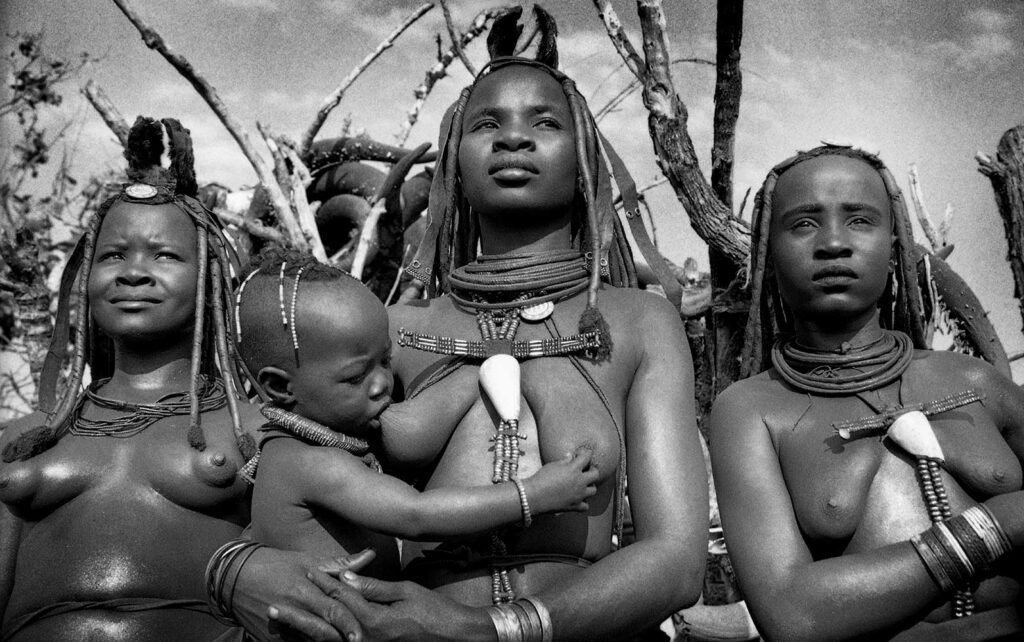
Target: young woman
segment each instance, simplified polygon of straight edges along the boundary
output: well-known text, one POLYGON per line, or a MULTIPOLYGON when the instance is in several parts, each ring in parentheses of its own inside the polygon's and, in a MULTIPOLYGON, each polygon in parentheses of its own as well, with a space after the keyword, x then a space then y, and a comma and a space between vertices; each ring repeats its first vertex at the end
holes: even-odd
POLYGON ((211 616, 204 600, 202 571, 214 549, 238 534, 249 519, 247 485, 236 475, 252 442, 240 427, 258 421, 249 406, 236 403, 236 360, 229 340, 230 251, 213 217, 196 201, 190 138, 178 121, 139 119, 131 130, 127 152, 130 182, 92 218, 65 271, 56 331, 41 387, 42 410, 6 426, 0 444, 3 456, 0 469, 0 558, 4 570, 0 587, 3 640, 211 640, 228 629, 211 616), (55 379, 65 361, 69 321, 75 325, 68 386, 59 400, 54 397, 55 379), (170 142, 171 168, 163 170, 159 163, 165 134, 170 142), (87 365, 91 383, 81 391, 87 365))
POLYGON ((712 462, 725 534, 740 584, 760 633, 768 640, 817 640, 828 639, 969 640, 1019 639, 1024 632, 1021 617, 1021 567, 1008 552, 1024 545, 1024 499, 1021 462, 1024 457, 1024 392, 981 360, 950 352, 931 352, 924 344, 925 316, 907 213, 895 181, 877 157, 857 150, 827 146, 797 155, 773 169, 756 200, 751 278, 752 300, 744 365, 753 376, 731 386, 716 400, 711 421, 712 462))
POLYGON ((612 206, 609 177, 592 118, 572 81, 554 69, 553 40, 541 43, 542 60, 497 56, 448 113, 430 205, 431 224, 412 271, 428 285, 434 299, 391 308, 396 386, 408 400, 384 413, 384 445, 397 464, 412 470, 426 489, 487 484, 536 471, 542 464, 580 447, 590 448, 600 479, 588 513, 534 517, 529 528, 511 528, 472 538, 405 546, 406 576, 415 581, 395 584, 350 577, 367 600, 314 574, 339 603, 312 596, 305 578, 295 579, 298 563, 280 553, 258 550, 243 567, 234 594, 234 612, 258 630, 269 603, 279 620, 333 640, 339 633, 322 627, 321 616, 342 632, 382 639, 587 639, 631 639, 699 597, 706 546, 706 487, 695 421, 690 357, 677 310, 663 298, 630 288, 598 285, 602 275, 614 285, 635 285, 632 258, 612 206), (520 365, 521 407, 512 418, 481 393, 482 363, 495 354, 512 354, 520 365), (617 549, 614 537, 622 526, 626 475, 637 542, 617 549))

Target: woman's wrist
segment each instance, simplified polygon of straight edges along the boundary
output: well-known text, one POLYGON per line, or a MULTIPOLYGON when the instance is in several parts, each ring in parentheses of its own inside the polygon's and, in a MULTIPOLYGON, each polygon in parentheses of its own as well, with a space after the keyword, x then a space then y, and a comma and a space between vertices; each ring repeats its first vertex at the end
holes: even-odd
POLYGON ((232 605, 235 585, 242 568, 251 555, 263 545, 248 539, 239 538, 227 542, 214 552, 207 565, 205 575, 205 584, 208 604, 212 615, 218 620, 228 625, 237 626, 238 624, 232 612, 232 605))

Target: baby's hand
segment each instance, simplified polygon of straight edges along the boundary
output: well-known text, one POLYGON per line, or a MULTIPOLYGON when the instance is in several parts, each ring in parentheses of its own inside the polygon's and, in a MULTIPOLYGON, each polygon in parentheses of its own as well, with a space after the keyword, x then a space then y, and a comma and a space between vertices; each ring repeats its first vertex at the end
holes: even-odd
POLYGON ((531 512, 537 514, 551 512, 573 511, 584 512, 590 509, 586 500, 595 495, 598 472, 596 466, 591 466, 592 450, 580 447, 575 454, 568 454, 564 459, 546 464, 535 474, 523 480, 531 512))

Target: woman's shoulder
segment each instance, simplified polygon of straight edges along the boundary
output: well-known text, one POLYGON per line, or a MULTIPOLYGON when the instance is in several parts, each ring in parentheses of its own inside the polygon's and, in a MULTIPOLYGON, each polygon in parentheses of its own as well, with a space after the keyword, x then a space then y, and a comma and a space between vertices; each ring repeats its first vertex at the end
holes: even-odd
POLYGON ((983 359, 961 353, 949 351, 916 350, 911 367, 916 382, 924 381, 932 382, 935 387, 954 392, 973 388, 984 398, 986 407, 1000 408, 1010 415, 1018 418, 1024 411, 1024 389, 983 359))

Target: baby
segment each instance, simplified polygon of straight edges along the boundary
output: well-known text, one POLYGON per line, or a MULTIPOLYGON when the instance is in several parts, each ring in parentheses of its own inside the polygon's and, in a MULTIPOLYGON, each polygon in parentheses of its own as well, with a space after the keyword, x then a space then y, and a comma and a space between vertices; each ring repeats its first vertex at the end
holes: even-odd
POLYGON ((393 380, 390 364, 391 347, 387 315, 381 302, 357 279, 300 253, 275 251, 263 252, 236 295, 240 355, 271 401, 261 409, 270 422, 261 429, 261 448, 252 503, 252 533, 254 540, 276 547, 334 556, 374 547, 377 560, 363 573, 384 578, 394 577, 399 567, 395 537, 419 540, 478 533, 518 521, 529 522, 533 513, 588 510, 587 499, 595 494, 598 472, 590 465, 591 451, 583 449, 544 466, 533 476, 512 483, 478 487, 429 489, 421 493, 399 479, 381 473, 370 445, 379 442, 380 414, 389 406, 393 380))

